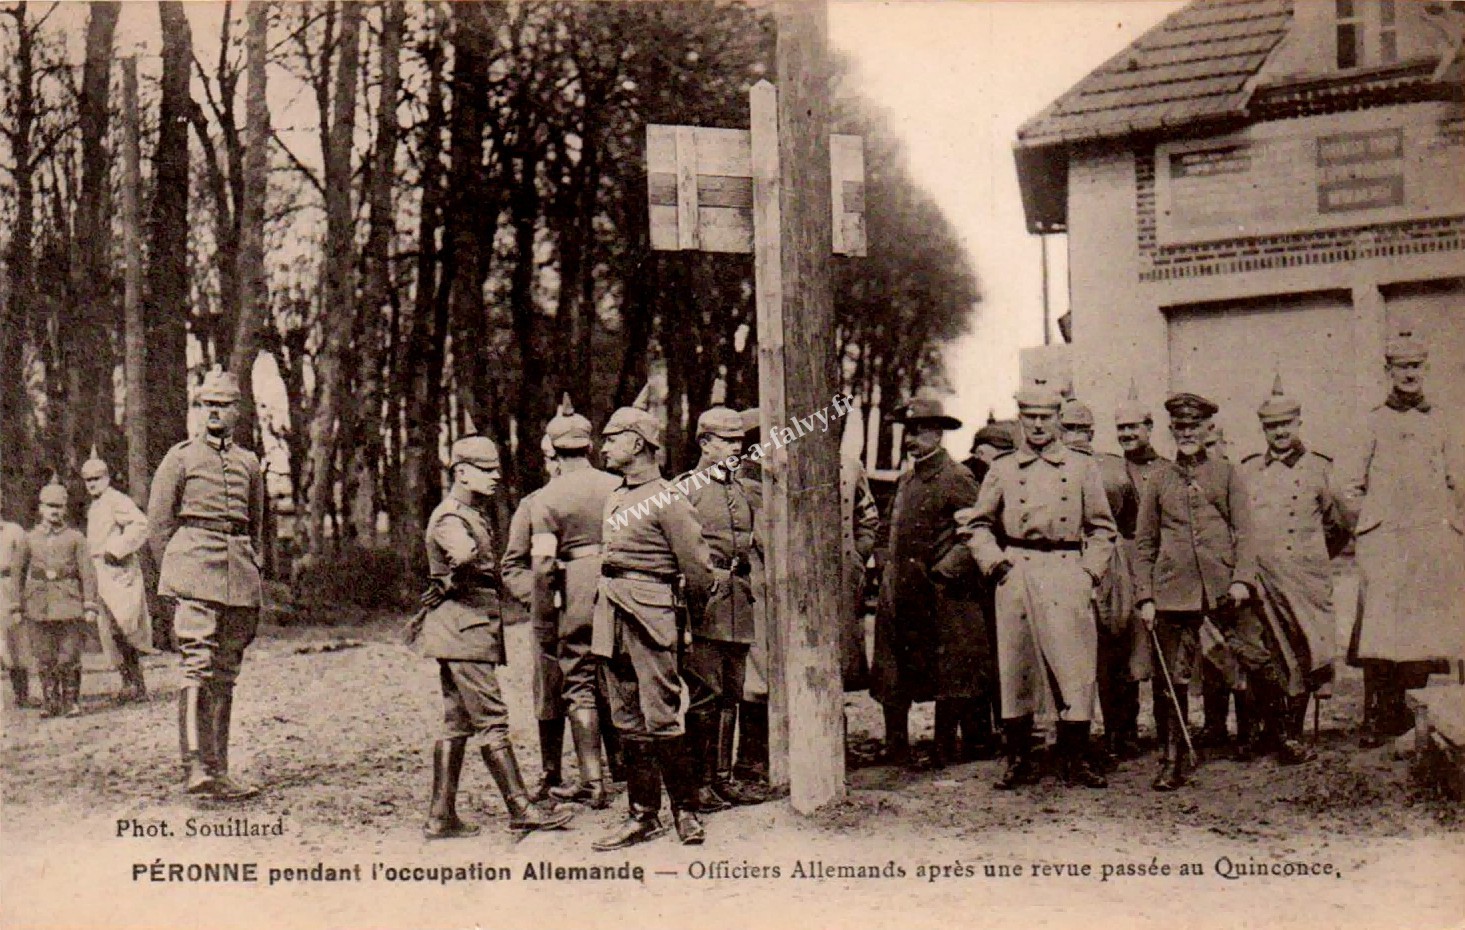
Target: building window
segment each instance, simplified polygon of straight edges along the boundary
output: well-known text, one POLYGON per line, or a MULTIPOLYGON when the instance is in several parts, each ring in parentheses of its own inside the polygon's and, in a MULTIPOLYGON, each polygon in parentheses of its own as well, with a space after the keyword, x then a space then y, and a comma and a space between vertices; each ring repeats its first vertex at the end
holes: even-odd
POLYGON ((1380 63, 1391 63, 1397 61, 1398 55, 1396 15, 1396 0, 1380 0, 1379 7, 1380 27, 1379 31, 1380 51, 1380 63))
POLYGON ((1336 64, 1339 69, 1351 69, 1359 66, 1360 61, 1362 22, 1354 0, 1335 0, 1336 20, 1336 64))

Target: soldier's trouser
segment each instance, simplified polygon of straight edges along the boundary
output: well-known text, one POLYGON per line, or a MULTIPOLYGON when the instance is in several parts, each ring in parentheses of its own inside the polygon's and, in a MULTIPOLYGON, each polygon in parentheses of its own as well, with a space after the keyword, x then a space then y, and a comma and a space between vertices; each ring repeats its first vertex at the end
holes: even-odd
POLYGON ((1190 680, 1199 657, 1199 627, 1204 616, 1199 612, 1162 612, 1157 614, 1154 631, 1159 643, 1161 663, 1157 661, 1152 683, 1152 691, 1156 728, 1162 746, 1167 745, 1174 713, 1174 705, 1166 678, 1166 671, 1183 708, 1188 710, 1188 693, 1190 680))
MULTIPOLYGON (((24 670, 30 668, 32 653, 27 623, 23 621, 15 621, 6 626, 0 636, 0 668, 8 670, 24 670)), ((9 622, 9 617, 0 617, 0 623, 9 622)))
POLYGON ((663 648, 652 642, 632 624, 617 617, 614 655, 600 662, 599 672, 615 728, 623 734, 655 738, 680 737, 684 732, 681 679, 678 674, 677 655, 674 648, 663 648))
POLYGON ((1121 737, 1133 739, 1137 732, 1139 708, 1139 683, 1133 680, 1130 673, 1130 661, 1133 651, 1133 637, 1129 628, 1114 633, 1101 625, 1098 631, 1098 695, 1103 715, 1105 733, 1110 737, 1121 737))
POLYGON ((713 693, 713 700, 719 709, 737 708, 741 696, 750 644, 709 639, 696 637, 689 652, 687 665, 690 671, 700 677, 713 693))
POLYGON ((258 627, 260 612, 258 607, 229 606, 209 601, 179 597, 173 617, 173 628, 181 656, 182 674, 185 682, 202 683, 213 681, 232 686, 238 675, 245 650, 253 641, 258 627))
POLYGON ((82 653, 87 634, 87 621, 75 620, 31 622, 29 632, 38 670, 43 676, 80 666, 82 653))
POLYGON ((557 661, 561 684, 562 705, 566 708, 597 708, 599 683, 598 674, 599 659, 591 650, 592 626, 587 613, 584 620, 570 621, 567 615, 562 616, 557 643, 557 661))
POLYGON ((490 662, 447 660, 438 660, 440 682, 444 705, 444 728, 441 738, 450 740, 482 734, 484 744, 493 750, 509 746, 508 712, 497 681, 496 666, 490 662))
POLYGON ((559 658, 559 633, 557 624, 536 617, 533 627, 536 646, 533 682, 533 690, 536 718, 540 721, 558 720, 565 715, 565 704, 562 698, 564 683, 559 658))

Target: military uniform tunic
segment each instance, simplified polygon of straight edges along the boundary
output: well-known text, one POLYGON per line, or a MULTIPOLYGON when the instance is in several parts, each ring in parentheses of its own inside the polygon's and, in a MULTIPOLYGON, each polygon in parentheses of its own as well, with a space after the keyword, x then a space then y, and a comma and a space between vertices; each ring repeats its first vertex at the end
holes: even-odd
POLYGON ((448 590, 445 601, 425 613, 413 646, 420 655, 438 660, 440 681, 444 702, 445 739, 455 739, 483 733, 490 748, 508 746, 507 710, 496 677, 495 666, 505 664, 500 598, 501 583, 492 529, 487 516, 472 503, 472 493, 455 489, 431 512, 426 529, 425 542, 430 577, 448 590))
POLYGON ((958 532, 985 573, 1006 561, 1012 567, 999 582, 995 593, 1002 716, 1009 719, 1035 714, 1051 684, 1058 692, 1049 695, 1064 721, 1089 721, 1096 690, 1097 636, 1093 604, 1095 586, 1107 571, 1116 533, 1099 469, 1091 458, 1054 442, 1037 451, 1027 445, 994 459, 975 505, 956 513, 958 532))
POLYGON ((53 528, 41 523, 28 533, 22 553, 21 568, 24 575, 23 598, 25 616, 29 626, 29 639, 41 671, 78 665, 87 636, 86 613, 97 609, 96 578, 84 536, 71 526, 53 528))
POLYGON ((17 524, 0 520, 0 667, 7 669, 29 669, 33 663, 27 630, 23 617, 22 606, 23 557, 26 546, 24 529, 17 524))
POLYGON ((554 641, 552 651, 560 684, 559 698, 564 706, 596 708, 597 684, 597 662, 591 651, 594 605, 599 580, 606 500, 620 483, 618 476, 587 466, 570 466, 540 490, 531 522, 534 615, 554 641), (560 604, 554 604, 557 587, 560 604))
POLYGON ((693 610, 706 599, 712 583, 711 559, 694 509, 669 483, 654 472, 625 477, 605 502, 603 554, 593 621, 592 651, 602 658, 601 677, 615 727, 628 735, 647 737, 676 737, 684 734, 681 683, 678 674, 678 636, 674 585, 678 573, 684 578, 688 600, 693 610))
POLYGON ((159 595, 178 599, 173 621, 186 679, 197 682, 216 681, 229 686, 237 677, 245 650, 255 637, 263 598, 259 556, 263 535, 264 485, 258 457, 234 442, 205 435, 179 443, 169 450, 154 474, 147 513, 153 549, 160 562, 159 595))

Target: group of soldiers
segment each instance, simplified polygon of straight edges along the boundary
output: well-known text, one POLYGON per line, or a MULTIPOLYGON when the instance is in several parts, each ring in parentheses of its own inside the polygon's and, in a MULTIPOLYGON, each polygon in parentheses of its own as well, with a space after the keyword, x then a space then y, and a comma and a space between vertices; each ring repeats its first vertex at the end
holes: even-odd
POLYGON ((1041 384, 1018 393, 1019 434, 992 423, 978 432, 965 469, 941 449, 942 432, 960 426, 933 400, 915 400, 902 411, 910 467, 898 481, 877 626, 873 695, 885 710, 887 761, 927 764, 1007 755, 996 789, 1014 789, 1041 777, 1034 750, 1037 719, 1055 717, 1052 760, 1067 783, 1104 788, 1106 768, 1138 756, 1139 684, 1150 678, 1160 765, 1151 787, 1168 792, 1186 783, 1197 748, 1229 744, 1227 716, 1235 698, 1238 759, 1271 752, 1286 766, 1315 758, 1302 736, 1308 702, 1334 678, 1333 560, 1355 539, 1361 593, 1347 660, 1364 670, 1365 700, 1361 745, 1374 747, 1414 725, 1404 694, 1465 655, 1465 482, 1445 420, 1423 396, 1426 347, 1408 333, 1386 343, 1389 398, 1370 414, 1367 453, 1341 482, 1329 458, 1302 443, 1302 406, 1284 393, 1280 374, 1257 414, 1268 447, 1234 465, 1223 456, 1212 421, 1219 407, 1196 393, 1177 393, 1165 401, 1178 458, 1166 461, 1150 445, 1153 417, 1134 395, 1113 414, 1122 456, 1092 451, 1095 417, 1087 406, 1041 384), (912 701, 935 700, 934 749, 926 759, 911 759, 906 718, 912 701), (1205 718, 1195 739, 1189 729, 1190 682, 1201 678, 1205 718), (1096 709, 1103 713, 1104 745, 1092 745, 1090 729, 1096 709))

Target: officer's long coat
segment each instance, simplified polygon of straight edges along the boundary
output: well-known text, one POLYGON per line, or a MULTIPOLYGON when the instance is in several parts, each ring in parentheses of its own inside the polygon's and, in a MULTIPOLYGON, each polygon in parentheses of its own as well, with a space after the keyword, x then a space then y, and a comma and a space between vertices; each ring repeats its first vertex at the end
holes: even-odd
POLYGON ((16 613, 22 602, 22 575, 25 544, 25 530, 17 524, 0 520, 0 667, 27 669, 33 665, 27 630, 22 616, 16 613))
POLYGON ((755 635, 753 578, 764 571, 761 546, 755 532, 755 522, 761 507, 761 497, 735 475, 715 464, 699 463, 699 467, 677 479, 677 483, 686 482, 687 498, 696 512, 702 534, 720 578, 724 569, 738 560, 746 561, 748 568, 725 579, 717 593, 693 619, 693 632, 699 638, 752 645, 755 635))
POLYGON ((1270 636, 1287 671, 1287 688, 1290 694, 1301 694, 1332 678, 1337 623, 1333 607, 1331 558, 1346 543, 1347 531, 1339 494, 1334 489, 1331 459, 1298 446, 1282 457, 1262 452, 1245 458, 1240 466, 1252 521, 1250 544, 1254 550, 1260 603, 1270 636))
POLYGON ((996 586, 996 605, 1002 717, 1014 718, 1036 713, 1042 705, 1058 707, 1064 720, 1090 720, 1096 691, 1097 649, 1094 590, 1107 571, 1115 538, 1115 526, 1098 467, 1091 458, 1054 442, 1039 451, 1025 446, 994 459, 976 504, 957 513, 958 532, 985 574, 1004 561, 1012 567, 996 586), (1082 548, 1043 552, 1026 546, 1076 545, 1082 548))
POLYGON ((976 504, 979 488, 969 471, 940 448, 900 475, 892 507, 889 552, 882 578, 876 628, 871 694, 879 702, 892 705, 946 698, 978 697, 986 691, 988 643, 972 557, 956 536, 956 512, 976 504))
POLYGON ((1404 662, 1465 656, 1465 510, 1465 473, 1442 411, 1438 407, 1397 409, 1386 404, 1373 410, 1368 419, 1368 444, 1346 483, 1352 509, 1356 510, 1357 560, 1360 572, 1359 610, 1349 654, 1350 662, 1374 659, 1404 662))
MULTIPOLYGON (((87 543, 97 577, 98 596, 118 633, 141 652, 153 652, 152 626, 147 607, 144 581, 139 551, 148 539, 148 524, 145 515, 129 497, 117 489, 110 487, 89 504, 87 522, 87 543)), ((116 648, 110 630, 99 630, 104 651, 113 664, 117 663, 116 648)))
MULTIPOLYGON (((421 656, 443 660, 474 661, 504 664, 505 660, 499 592, 491 582, 476 587, 453 583, 447 600, 426 613, 413 647, 421 656)), ((497 557, 492 530, 487 516, 455 491, 436 507, 429 518, 425 535, 429 572, 434 579, 446 582, 470 573, 496 579, 498 574, 497 557)))

